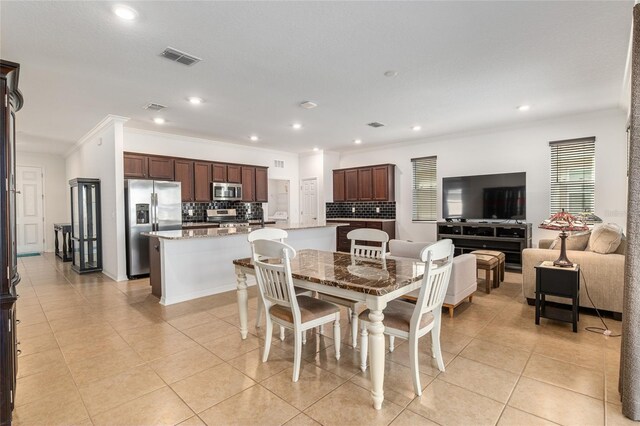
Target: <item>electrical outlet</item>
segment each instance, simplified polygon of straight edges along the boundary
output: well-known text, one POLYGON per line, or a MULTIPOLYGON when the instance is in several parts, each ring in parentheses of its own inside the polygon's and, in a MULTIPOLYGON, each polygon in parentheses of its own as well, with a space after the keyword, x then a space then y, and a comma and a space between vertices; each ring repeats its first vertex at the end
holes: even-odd
POLYGON ((193 216, 194 211, 192 210, 194 209, 189 209, 188 211, 188 215, 191 216, 193 216))
POLYGON ((351 210, 352 213, 355 213, 356 210, 355 207, 352 207, 351 210))
POLYGON ((376 207, 376 213, 380 213, 380 207, 376 207))

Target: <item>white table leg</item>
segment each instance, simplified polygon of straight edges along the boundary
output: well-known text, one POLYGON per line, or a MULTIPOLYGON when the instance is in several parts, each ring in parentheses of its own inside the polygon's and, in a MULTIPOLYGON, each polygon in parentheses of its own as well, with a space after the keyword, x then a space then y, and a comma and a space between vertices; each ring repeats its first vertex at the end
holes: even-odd
POLYGON ((382 302, 374 301, 374 303, 368 303, 369 312, 369 322, 368 329, 369 337, 368 346, 372 387, 371 394, 373 401, 374 408, 378 410, 382 408, 382 403, 384 399, 384 393, 383 389, 384 383, 385 361, 385 349, 384 326, 383 322, 384 316, 382 312, 386 305, 386 302, 382 302))
POLYGON ((237 284, 237 294, 238 304, 240 323, 240 330, 242 339, 246 339, 248 334, 248 302, 247 283, 247 279, 246 275, 240 268, 236 268, 237 284))

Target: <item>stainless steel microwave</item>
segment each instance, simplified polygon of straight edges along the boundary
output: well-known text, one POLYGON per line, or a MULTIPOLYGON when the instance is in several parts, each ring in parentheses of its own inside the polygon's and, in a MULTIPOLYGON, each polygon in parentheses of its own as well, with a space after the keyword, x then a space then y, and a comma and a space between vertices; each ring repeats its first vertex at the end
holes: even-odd
POLYGON ((212 185, 212 199, 219 201, 229 201, 242 200, 242 184, 224 183, 218 183, 214 182, 212 185))

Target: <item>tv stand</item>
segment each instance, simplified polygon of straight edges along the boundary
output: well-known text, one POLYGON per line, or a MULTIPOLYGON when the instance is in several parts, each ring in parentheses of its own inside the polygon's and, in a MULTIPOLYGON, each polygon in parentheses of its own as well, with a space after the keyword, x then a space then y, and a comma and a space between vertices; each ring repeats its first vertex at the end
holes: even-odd
POLYGON ((451 239, 455 247, 455 256, 481 249, 494 250, 505 253, 506 261, 506 268, 516 270, 522 270, 522 251, 526 248, 530 248, 532 243, 532 225, 528 223, 493 223, 471 222, 437 222, 437 239, 451 239))

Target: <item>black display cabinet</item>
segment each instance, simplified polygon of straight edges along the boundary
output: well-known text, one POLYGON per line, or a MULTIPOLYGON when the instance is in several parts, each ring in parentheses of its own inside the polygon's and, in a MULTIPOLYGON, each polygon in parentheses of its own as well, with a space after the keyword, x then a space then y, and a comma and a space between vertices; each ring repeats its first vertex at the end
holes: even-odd
POLYGON ((4 182, 0 187, 0 276, 0 425, 10 425, 16 397, 16 382, 19 353, 16 328, 16 308, 17 294, 16 287, 20 280, 17 268, 16 239, 16 188, 15 169, 16 165, 15 144, 15 113, 23 106, 23 99, 18 87, 20 65, 12 62, 0 60, 0 130, 0 182, 4 182))
POLYGON ((72 269, 78 273, 98 272, 102 270, 101 200, 100 191, 100 180, 91 178, 76 178, 69 181, 71 196, 71 234, 72 256, 72 269))

